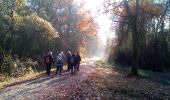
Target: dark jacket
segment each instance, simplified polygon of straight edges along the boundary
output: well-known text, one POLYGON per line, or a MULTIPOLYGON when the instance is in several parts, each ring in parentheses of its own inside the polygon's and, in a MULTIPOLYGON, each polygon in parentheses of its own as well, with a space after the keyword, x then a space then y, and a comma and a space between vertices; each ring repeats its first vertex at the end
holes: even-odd
POLYGON ((71 59, 72 55, 68 54, 67 55, 67 63, 71 63, 71 59))
POLYGON ((80 55, 76 55, 76 63, 80 63, 81 59, 80 55))
POLYGON ((76 60, 76 56, 73 54, 72 56, 73 62, 70 62, 75 65, 77 63, 76 60))

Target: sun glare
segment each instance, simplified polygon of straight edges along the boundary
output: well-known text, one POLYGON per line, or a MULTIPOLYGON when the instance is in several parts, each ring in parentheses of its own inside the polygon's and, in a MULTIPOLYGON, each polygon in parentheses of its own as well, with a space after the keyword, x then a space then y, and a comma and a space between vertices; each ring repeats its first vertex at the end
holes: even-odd
MULTIPOLYGON (((98 24, 99 25, 98 34, 97 34, 104 44, 106 43, 108 37, 110 37, 112 33, 110 31, 111 23, 110 19, 110 15, 108 14, 99 13, 98 11, 100 7, 101 7, 103 2, 105 1, 103 0, 76 0, 79 2, 83 2, 85 4, 85 8, 83 8, 91 11, 92 16, 94 16, 94 19, 98 24)), ((117 0, 115 1, 119 1, 121 0, 117 0)))

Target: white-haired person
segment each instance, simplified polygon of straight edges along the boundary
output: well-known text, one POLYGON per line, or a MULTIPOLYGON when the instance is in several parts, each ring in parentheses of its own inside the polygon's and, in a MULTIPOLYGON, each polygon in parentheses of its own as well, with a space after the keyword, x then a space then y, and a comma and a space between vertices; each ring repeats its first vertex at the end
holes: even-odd
POLYGON ((63 51, 60 52, 62 59, 62 65, 63 63, 62 69, 63 71, 63 67, 66 60, 66 58, 63 51))
POLYGON ((56 66, 56 76, 58 72, 58 70, 60 75, 61 75, 61 71, 63 66, 63 59, 61 54, 58 54, 56 58, 56 62, 55 60, 56 66))

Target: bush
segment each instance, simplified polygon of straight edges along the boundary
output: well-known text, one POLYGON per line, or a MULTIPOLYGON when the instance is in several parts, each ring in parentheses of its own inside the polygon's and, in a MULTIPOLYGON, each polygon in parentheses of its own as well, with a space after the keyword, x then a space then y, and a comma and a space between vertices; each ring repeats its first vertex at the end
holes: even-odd
POLYGON ((0 71, 1 71, 0 74, 1 77, 0 78, 1 81, 4 80, 8 79, 8 77, 19 77, 27 74, 41 71, 45 69, 45 67, 41 67, 43 63, 42 64, 42 60, 38 61, 40 62, 36 61, 33 61, 31 58, 20 61, 19 59, 11 56, 12 55, 7 54, 4 58, 4 61, 0 68, 1 68, 0 71))

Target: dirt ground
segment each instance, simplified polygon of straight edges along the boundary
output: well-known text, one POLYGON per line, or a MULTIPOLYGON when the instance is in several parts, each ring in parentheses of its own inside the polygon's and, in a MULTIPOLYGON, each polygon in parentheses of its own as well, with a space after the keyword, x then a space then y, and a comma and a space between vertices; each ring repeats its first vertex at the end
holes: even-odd
POLYGON ((119 68, 115 66, 114 66, 110 68, 99 67, 94 64, 95 60, 87 59, 86 60, 82 62, 80 67, 80 71, 77 72, 76 75, 71 75, 70 72, 65 72, 61 74, 63 75, 58 75, 56 76, 53 71, 51 75, 52 76, 41 75, 40 77, 32 79, 26 81, 22 81, 18 83, 9 85, 9 86, 0 90, 0 100, 170 100, 170 86, 167 85, 167 86, 160 83, 151 79, 141 78, 142 77, 134 78, 128 78, 127 75, 128 69, 124 68, 119 68))

